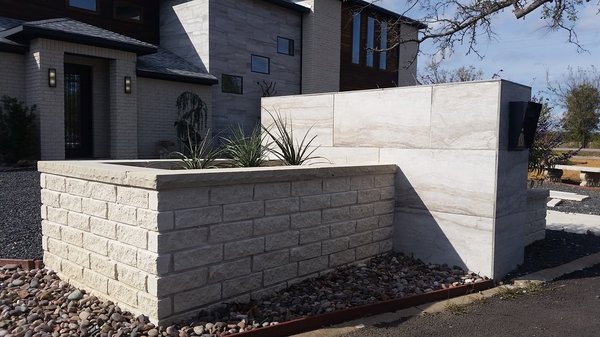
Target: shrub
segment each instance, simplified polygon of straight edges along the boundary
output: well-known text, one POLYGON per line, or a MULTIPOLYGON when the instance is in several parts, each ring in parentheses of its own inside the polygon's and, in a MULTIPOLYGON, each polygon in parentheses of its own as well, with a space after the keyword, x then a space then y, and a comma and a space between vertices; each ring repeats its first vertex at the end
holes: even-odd
POLYGON ((223 137, 224 148, 223 149, 225 155, 231 158, 232 167, 258 167, 262 165, 265 160, 267 151, 267 147, 263 146, 261 129, 259 127, 255 128, 249 136, 246 136, 242 128, 239 124, 237 128, 232 130, 231 137, 223 137))
POLYGON ((36 106, 27 107, 23 102, 8 96, 3 96, 0 100, 0 159, 12 163, 16 162, 23 159, 31 160, 37 158, 37 133, 34 125, 35 120, 36 106))
POLYGON ((301 165, 310 160, 322 158, 318 156, 312 156, 314 152, 319 148, 317 146, 310 150, 311 145, 317 136, 316 135, 309 139, 308 140, 308 135, 312 129, 312 125, 306 132, 299 143, 294 139, 292 123, 288 124, 287 119, 283 117, 277 112, 274 117, 269 111, 269 114, 275 122, 273 122, 276 132, 272 132, 269 128, 263 126, 263 129, 275 146, 275 148, 269 148, 268 151, 284 162, 287 165, 301 165))
POLYGON ((214 164, 220 153, 220 151, 214 149, 211 139, 208 136, 209 129, 206 135, 199 140, 191 135, 191 130, 186 137, 186 143, 183 143, 184 147, 183 152, 172 152, 170 156, 181 160, 181 168, 186 169, 200 169, 215 168, 214 164))

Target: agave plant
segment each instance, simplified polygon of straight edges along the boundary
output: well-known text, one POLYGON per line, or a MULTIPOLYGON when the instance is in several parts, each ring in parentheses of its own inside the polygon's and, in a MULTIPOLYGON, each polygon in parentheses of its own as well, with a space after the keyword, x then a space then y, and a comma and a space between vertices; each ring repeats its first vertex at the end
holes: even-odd
POLYGON ((181 160, 181 168, 186 169, 201 169, 214 168, 216 159, 218 159, 221 151, 214 149, 211 139, 208 136, 210 129, 204 137, 194 136, 189 129, 184 146, 185 147, 184 152, 172 152, 170 156, 181 160))
POLYGON ((293 133, 293 128, 291 120, 289 124, 286 118, 277 113, 274 115, 269 112, 269 114, 273 120, 273 124, 275 129, 273 133, 270 128, 262 127, 264 131, 272 141, 276 148, 269 147, 268 151, 284 162, 287 165, 302 165, 308 161, 321 158, 320 156, 313 156, 314 152, 318 149, 319 145, 311 149, 311 145, 317 136, 317 134, 310 138, 307 137, 312 129, 312 125, 303 136, 300 142, 295 139, 293 133))
POLYGON ((231 162, 234 167, 258 167, 262 165, 265 160, 267 152, 267 147, 262 145, 262 136, 260 127, 255 128, 249 136, 246 136, 242 127, 238 125, 237 129, 233 129, 230 137, 222 137, 224 145, 223 151, 226 155, 231 158, 231 162))

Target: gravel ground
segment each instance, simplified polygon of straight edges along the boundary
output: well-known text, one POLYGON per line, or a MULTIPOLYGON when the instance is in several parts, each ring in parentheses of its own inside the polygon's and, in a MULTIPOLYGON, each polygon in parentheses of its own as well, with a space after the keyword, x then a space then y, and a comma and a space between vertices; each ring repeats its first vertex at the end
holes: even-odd
POLYGON ((42 259, 41 237, 40 197, 39 172, 31 170, 21 171, 0 171, 0 258, 42 259))
POLYGON ((525 254, 524 263, 505 277, 505 281, 543 269, 555 267, 588 255, 600 252, 600 236, 596 236, 591 234, 576 234, 563 231, 558 231, 546 230, 546 239, 535 242, 525 248, 525 254))
POLYGON ((552 210, 563 212, 579 213, 600 215, 600 188, 584 187, 577 185, 562 183, 558 183, 544 182, 541 188, 574 193, 584 195, 588 195, 590 198, 580 202, 564 200, 557 206, 552 208, 547 209, 552 210))
POLYGON ((368 264, 340 267, 333 272, 318 278, 305 280, 259 301, 248 304, 229 304, 210 313, 200 313, 197 321, 165 327, 156 327, 143 316, 137 317, 122 311, 111 302, 104 302, 72 287, 62 281, 52 272, 44 269, 40 270, 24 271, 12 266, 0 269, 0 337, 36 336, 41 337, 95 336, 105 337, 120 336, 142 337, 171 336, 175 337, 198 336, 206 337, 221 336, 277 324, 285 320, 340 310, 350 307, 482 281, 477 275, 443 265, 426 264, 400 254, 389 254, 374 258, 368 264))

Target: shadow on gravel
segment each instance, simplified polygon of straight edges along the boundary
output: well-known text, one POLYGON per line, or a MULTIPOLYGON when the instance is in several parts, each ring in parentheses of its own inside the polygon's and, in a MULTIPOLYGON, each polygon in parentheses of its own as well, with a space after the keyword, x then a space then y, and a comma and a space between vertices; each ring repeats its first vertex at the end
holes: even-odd
POLYGON ((558 231, 546 230, 546 239, 535 242, 525 248, 525 254, 524 263, 514 270, 505 276, 504 281, 508 281, 517 277, 541 270, 558 266, 586 256, 600 252, 600 237, 592 234, 576 234, 563 231, 558 231))
POLYGON ((559 278, 554 281, 567 280, 580 279, 597 277, 600 276, 600 264, 595 265, 595 266, 578 271, 562 276, 559 278))

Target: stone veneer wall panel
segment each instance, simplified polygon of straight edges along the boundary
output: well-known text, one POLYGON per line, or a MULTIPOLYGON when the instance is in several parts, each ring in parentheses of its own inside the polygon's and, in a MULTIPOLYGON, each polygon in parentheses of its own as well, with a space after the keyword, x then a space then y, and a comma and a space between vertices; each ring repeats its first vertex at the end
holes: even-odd
POLYGON ((534 242, 545 238, 546 222, 547 205, 549 194, 549 190, 543 189, 531 189, 527 191, 527 203, 528 215, 527 213, 528 225, 526 228, 525 244, 528 245, 534 242))
MULTIPOLYGON (((395 165, 337 167, 333 166, 290 168, 230 169, 199 171, 178 171, 91 162, 40 162, 44 263, 74 285, 90 289, 99 295, 114 300, 133 312, 147 314, 155 321, 162 322, 190 317, 199 309, 226 301, 248 301, 285 287, 306 278, 320 275, 339 265, 363 260, 392 249, 395 165)), ((137 161, 135 165, 145 166, 153 162, 137 161)))

